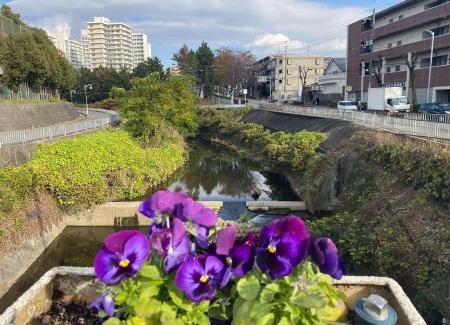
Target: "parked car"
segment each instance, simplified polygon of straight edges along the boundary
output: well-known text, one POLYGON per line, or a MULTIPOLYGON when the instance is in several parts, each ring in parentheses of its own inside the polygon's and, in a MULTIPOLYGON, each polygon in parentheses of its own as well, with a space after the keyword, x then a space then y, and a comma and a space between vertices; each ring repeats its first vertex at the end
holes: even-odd
POLYGON ((450 104, 432 103, 425 103, 420 106, 420 112, 432 114, 450 114, 450 104))
POLYGON ((339 101, 337 105, 337 109, 340 110, 358 110, 358 106, 356 102, 352 101, 339 101))

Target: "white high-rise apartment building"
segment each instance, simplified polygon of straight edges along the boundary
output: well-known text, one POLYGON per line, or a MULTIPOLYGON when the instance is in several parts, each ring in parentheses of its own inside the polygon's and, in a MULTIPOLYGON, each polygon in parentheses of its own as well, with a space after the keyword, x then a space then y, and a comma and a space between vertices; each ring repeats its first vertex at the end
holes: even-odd
POLYGON ((137 66, 140 63, 145 61, 146 59, 151 57, 151 48, 149 42, 148 44, 147 36, 146 34, 138 33, 133 33, 132 36, 133 59, 133 68, 137 66))
POLYGON ((111 22, 107 17, 94 17, 94 21, 86 23, 86 28, 81 31, 81 41, 69 40, 69 31, 68 27, 60 28, 55 32, 50 31, 48 34, 50 39, 60 51, 62 51, 70 62, 78 69, 82 67, 93 69, 101 66, 106 67, 113 68, 117 70, 124 69, 130 70, 151 56, 151 46, 148 42, 147 35, 140 33, 132 33, 132 29, 128 24, 111 22))

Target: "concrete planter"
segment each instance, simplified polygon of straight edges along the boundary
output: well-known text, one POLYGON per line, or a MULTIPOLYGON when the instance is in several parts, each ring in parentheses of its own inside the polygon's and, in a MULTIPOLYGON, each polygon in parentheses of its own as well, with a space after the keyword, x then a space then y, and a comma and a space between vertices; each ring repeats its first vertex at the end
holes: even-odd
MULTIPOLYGON (((52 295, 55 289, 61 291, 64 296, 67 297, 66 301, 91 301, 98 293, 101 288, 97 282, 93 280, 94 273, 93 268, 71 267, 57 267, 50 270, 42 277, 0 316, 0 325, 24 325, 50 308, 52 301, 52 295)), ((398 283, 392 279, 380 277, 350 276, 346 276, 341 280, 335 282, 335 285, 345 293, 348 298, 348 306, 350 310, 354 309, 357 300, 367 296, 372 293, 379 294, 389 301, 396 311, 398 315, 398 325, 405 325, 410 324, 419 325, 426 324, 398 283)))

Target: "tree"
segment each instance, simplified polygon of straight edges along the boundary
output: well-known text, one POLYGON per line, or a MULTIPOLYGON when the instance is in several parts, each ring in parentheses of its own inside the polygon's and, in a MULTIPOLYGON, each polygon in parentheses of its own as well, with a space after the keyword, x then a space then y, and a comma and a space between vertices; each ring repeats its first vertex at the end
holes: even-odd
POLYGON ((196 68, 196 78, 200 97, 209 97, 213 93, 214 87, 214 72, 213 68, 214 64, 214 54, 206 42, 202 42, 202 43, 195 53, 197 63, 196 68))
POLYGON ((182 74, 194 76, 195 74, 197 63, 196 55, 194 51, 188 49, 187 45, 183 45, 177 53, 174 53, 172 60, 175 61, 177 66, 182 74))
POLYGON ((379 86, 382 87, 383 87, 383 83, 382 76, 384 72, 383 71, 383 59, 380 55, 378 58, 378 60, 372 60, 372 71, 376 79, 379 86))
POLYGON ((412 111, 417 112, 418 110, 416 107, 417 100, 416 97, 416 87, 415 83, 416 77, 416 67, 418 59, 417 55, 414 53, 409 52, 411 53, 405 54, 402 56, 405 63, 409 72, 409 88, 412 90, 407 89, 408 96, 411 104, 411 107, 412 111))
POLYGON ((254 84, 255 74, 254 64, 256 60, 255 56, 249 51, 234 50, 229 48, 223 48, 216 51, 214 69, 218 84, 226 90, 230 89, 240 90, 248 88, 254 84))
POLYGON ((301 88, 300 95, 303 101, 303 91, 306 84, 308 75, 312 68, 310 68, 306 66, 299 66, 299 76, 301 88))
POLYGON ((173 127, 180 131, 185 136, 194 134, 197 127, 196 114, 196 102, 194 94, 192 91, 193 79, 187 76, 169 76, 166 80, 161 79, 159 73, 153 73, 144 78, 138 78, 131 80, 132 88, 128 91, 118 88, 113 88, 112 94, 118 102, 121 114, 125 127, 132 135, 138 139, 145 145, 151 145, 150 141, 160 138, 173 127))
POLYGON ((164 79, 165 76, 164 67, 158 57, 154 57, 152 58, 147 58, 147 60, 138 64, 134 69, 132 73, 133 77, 143 78, 155 72, 159 73, 161 79, 164 79))
POLYGON ((10 19, 17 25, 26 25, 21 21, 20 14, 14 13, 13 13, 11 9, 8 5, 4 4, 2 4, 2 5, 0 8, 0 14, 10 19))

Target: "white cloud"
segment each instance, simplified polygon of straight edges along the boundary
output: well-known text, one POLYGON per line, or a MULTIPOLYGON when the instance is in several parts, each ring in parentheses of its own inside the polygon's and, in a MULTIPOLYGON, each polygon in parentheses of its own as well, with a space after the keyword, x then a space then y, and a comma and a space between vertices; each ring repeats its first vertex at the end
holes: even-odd
POLYGON ((154 50, 166 63, 170 63, 171 53, 179 46, 185 43, 191 47, 197 47, 202 40, 206 40, 213 48, 227 45, 234 48, 250 46, 258 57, 274 52, 274 46, 289 40, 289 50, 306 51, 308 45, 316 45, 310 50, 325 55, 345 55, 346 25, 370 14, 361 6, 328 4, 315 0, 159 0, 77 0, 73 1, 55 0, 40 0, 37 6, 35 0, 14 0, 8 3, 25 18, 30 24, 43 26, 51 24, 52 19, 60 24, 61 18, 70 25, 72 37, 78 38, 81 28, 94 16, 105 15, 116 21, 122 21, 149 35, 154 50))

